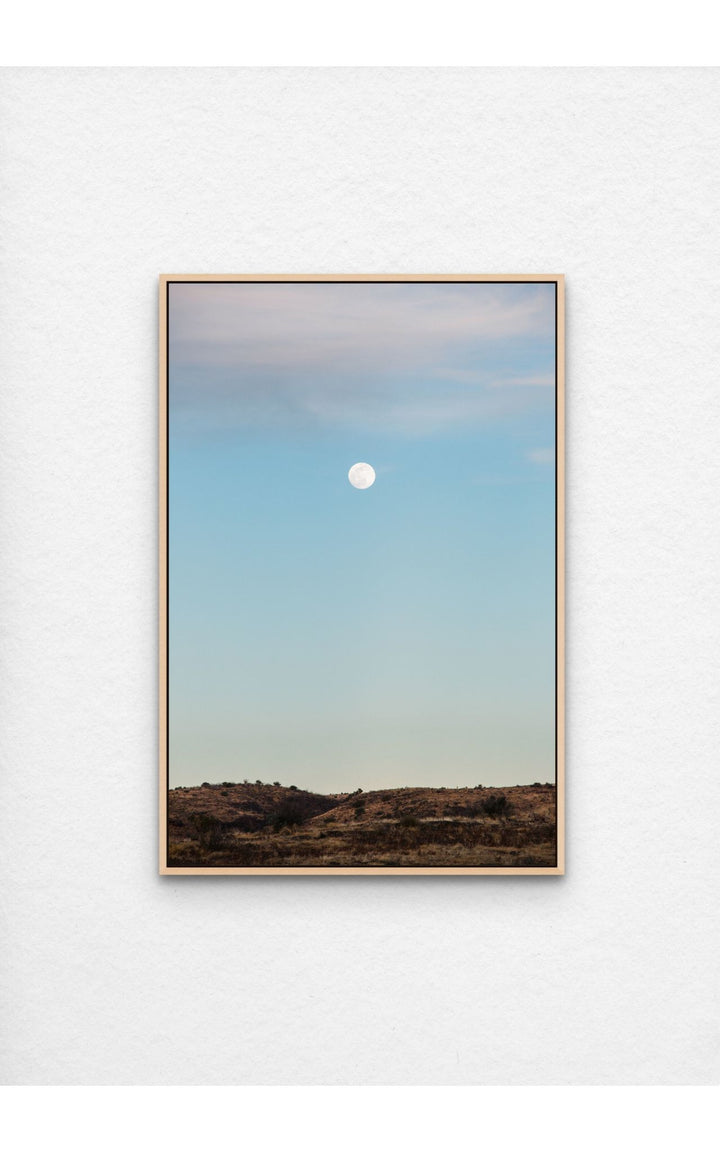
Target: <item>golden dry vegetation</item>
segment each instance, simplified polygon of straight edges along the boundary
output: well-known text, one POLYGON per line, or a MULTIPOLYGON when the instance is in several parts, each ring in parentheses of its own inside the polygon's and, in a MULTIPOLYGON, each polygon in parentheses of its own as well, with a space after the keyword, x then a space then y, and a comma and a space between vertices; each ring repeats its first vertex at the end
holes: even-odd
POLYGON ((226 783, 170 790, 168 806, 169 865, 179 867, 553 867, 556 862, 556 791, 551 783, 508 787, 444 788, 416 787, 327 795, 260 782, 226 783))

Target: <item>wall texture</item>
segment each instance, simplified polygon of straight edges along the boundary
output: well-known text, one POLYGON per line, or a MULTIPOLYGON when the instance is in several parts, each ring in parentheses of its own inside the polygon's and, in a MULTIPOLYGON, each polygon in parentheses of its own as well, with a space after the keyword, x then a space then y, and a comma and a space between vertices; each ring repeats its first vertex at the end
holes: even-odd
POLYGON ((2 255, 0 477, 2 484, 2 733, 3 1081, 39 1084, 703 1084, 717 1081, 720 1033, 716 986, 720 703, 718 305, 720 163, 717 70, 340 70, 54 70, 6 70, 0 77, 2 255), (156 275, 161 271, 565 272, 568 297, 568 875, 558 878, 169 878, 155 876, 156 744, 156 275))

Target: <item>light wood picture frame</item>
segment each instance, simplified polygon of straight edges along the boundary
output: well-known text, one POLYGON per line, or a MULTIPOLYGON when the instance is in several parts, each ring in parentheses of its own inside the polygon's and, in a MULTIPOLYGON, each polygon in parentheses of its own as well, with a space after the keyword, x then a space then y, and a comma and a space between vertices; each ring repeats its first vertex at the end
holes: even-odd
POLYGON ((159 284, 159 870, 162 875, 563 875, 565 871, 564 615, 565 499, 565 288, 563 275, 281 275, 163 274, 159 284))

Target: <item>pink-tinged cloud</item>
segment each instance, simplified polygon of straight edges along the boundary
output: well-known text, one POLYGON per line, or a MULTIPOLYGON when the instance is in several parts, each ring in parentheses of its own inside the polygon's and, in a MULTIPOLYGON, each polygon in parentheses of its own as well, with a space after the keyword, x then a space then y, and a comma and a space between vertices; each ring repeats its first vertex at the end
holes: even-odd
POLYGON ((174 283, 170 289, 171 403, 178 413, 190 410, 207 418, 214 407, 224 421, 272 423, 302 417, 321 424, 362 424, 422 434, 434 427, 486 419, 535 401, 498 397, 498 391, 523 393, 553 385, 554 284, 476 283, 241 283, 174 283))

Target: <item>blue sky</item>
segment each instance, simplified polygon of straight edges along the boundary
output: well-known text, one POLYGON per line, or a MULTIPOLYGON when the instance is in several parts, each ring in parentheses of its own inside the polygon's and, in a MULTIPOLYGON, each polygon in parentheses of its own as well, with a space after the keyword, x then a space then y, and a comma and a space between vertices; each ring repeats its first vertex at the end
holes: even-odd
POLYGON ((522 783, 554 778, 554 286, 541 284, 200 284, 173 284, 170 289, 170 785, 259 777, 327 792, 400 786, 522 783), (378 476, 372 488, 357 491, 347 481, 348 468, 357 461, 371 462, 378 476))

